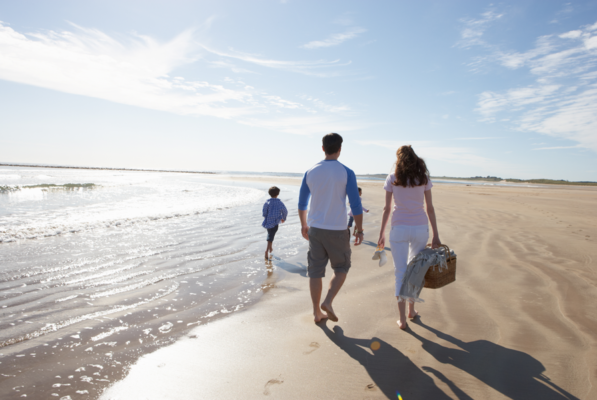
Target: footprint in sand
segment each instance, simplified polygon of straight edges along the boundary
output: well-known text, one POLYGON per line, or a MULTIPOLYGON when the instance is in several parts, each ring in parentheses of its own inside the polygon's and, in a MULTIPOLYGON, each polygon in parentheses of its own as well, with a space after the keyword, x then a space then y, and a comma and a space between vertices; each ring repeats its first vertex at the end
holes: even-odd
POLYGON ((311 347, 312 347, 312 349, 308 351, 303 352, 304 355, 307 355, 318 349, 320 347, 319 343, 315 342, 313 342, 308 346, 311 347))
POLYGON ((376 385, 372 383, 373 384, 368 384, 365 389, 367 391, 375 391, 376 389, 376 385))
POLYGON ((270 386, 277 384, 281 384, 284 382, 281 376, 280 376, 276 379, 272 379, 267 382, 264 387, 264 395, 269 395, 270 393, 270 386))

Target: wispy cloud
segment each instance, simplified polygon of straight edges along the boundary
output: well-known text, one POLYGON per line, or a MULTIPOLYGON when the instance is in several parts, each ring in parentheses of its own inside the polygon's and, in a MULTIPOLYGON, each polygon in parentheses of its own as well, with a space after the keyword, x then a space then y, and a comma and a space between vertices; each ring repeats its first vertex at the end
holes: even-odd
POLYGON ((497 161, 478 155, 478 150, 468 147, 444 145, 436 141, 404 141, 400 142, 396 141, 372 140, 368 141, 357 141, 362 145, 372 145, 387 148, 396 151, 401 145, 412 145, 417 154, 421 157, 427 160, 432 160, 445 162, 453 164, 481 167, 499 168, 503 166, 497 161))
POLYGON ((454 138, 450 140, 489 140, 502 139, 502 137, 463 137, 461 138, 454 138))
MULTIPOLYGON (((51 31, 23 34, 0 22, 0 79, 36 86, 68 93, 92 97, 119 103, 184 115, 199 115, 230 119, 245 123, 252 120, 266 120, 274 115, 277 120, 281 118, 298 119, 316 114, 319 121, 336 121, 344 106, 331 106, 325 107, 315 101, 300 99, 289 99, 253 87, 237 79, 226 78, 214 83, 201 80, 188 80, 181 76, 172 76, 179 67, 193 63, 203 63, 208 66, 234 69, 236 66, 206 59, 206 55, 198 45, 191 30, 186 30, 170 41, 160 42, 148 36, 138 35, 120 36, 118 40, 98 30, 85 28, 74 25, 72 31, 51 31)), ((339 64, 335 62, 283 62, 246 56, 252 63, 271 67, 301 70, 339 64)), ((299 129, 284 129, 279 130, 294 133, 305 133, 299 129)), ((271 123, 272 130, 282 126, 271 123)), ((239 68, 239 72, 250 72, 239 68)))
POLYGON ((457 45, 465 48, 477 45, 482 45, 487 44, 483 38, 485 32, 492 22, 497 20, 503 17, 503 14, 499 14, 492 10, 482 13, 479 18, 465 19, 461 20, 463 27, 461 31, 461 38, 457 45))
POLYGON ((273 119, 271 118, 250 118, 240 119, 239 122, 246 125, 261 128, 269 129, 282 132, 301 135, 318 134, 323 134, 331 132, 344 132, 362 129, 367 127, 366 125, 357 121, 350 121, 345 118, 335 118, 324 116, 311 116, 307 117, 289 117, 273 119))
POLYGON ((328 77, 344 75, 347 73, 336 70, 329 71, 330 68, 340 67, 349 65, 352 62, 347 62, 341 63, 340 60, 327 61, 323 60, 311 61, 287 61, 264 58, 260 56, 231 50, 227 52, 214 49, 203 44, 197 44, 202 48, 208 52, 222 57, 240 60, 244 62, 253 64, 269 68, 285 70, 302 74, 320 77, 328 77))
POLYGON ((326 47, 336 46, 341 44, 346 41, 354 38, 368 30, 360 27, 353 27, 342 33, 338 33, 330 35, 329 37, 323 40, 315 40, 300 46, 301 48, 310 49, 314 49, 326 47))
POLYGON ((573 146, 559 146, 547 147, 543 147, 532 149, 535 150, 554 150, 565 149, 578 148, 582 148, 585 146, 580 145, 577 145, 573 146))
POLYGON ((524 87, 515 87, 500 92, 490 91, 482 92, 479 96, 476 110, 485 122, 494 122, 505 119, 510 121, 519 130, 544 134, 577 142, 579 146, 564 146, 560 148, 579 148, 584 147, 597 151, 597 23, 570 31, 541 36, 537 39, 534 47, 524 52, 505 51, 486 43, 482 46, 492 49, 490 54, 481 58, 482 62, 496 64, 511 70, 526 69, 535 82, 524 87))

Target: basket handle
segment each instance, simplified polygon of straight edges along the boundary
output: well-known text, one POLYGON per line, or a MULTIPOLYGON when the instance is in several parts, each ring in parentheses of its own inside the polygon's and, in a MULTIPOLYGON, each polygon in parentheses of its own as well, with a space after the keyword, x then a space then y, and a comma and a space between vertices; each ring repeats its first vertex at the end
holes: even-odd
MULTIPOLYGON (((442 244, 438 247, 443 247, 446 253, 447 262, 451 262, 452 260, 452 258, 450 250, 448 246, 444 244, 442 244)), ((427 247, 431 247, 431 244, 427 244, 426 248, 427 247)))

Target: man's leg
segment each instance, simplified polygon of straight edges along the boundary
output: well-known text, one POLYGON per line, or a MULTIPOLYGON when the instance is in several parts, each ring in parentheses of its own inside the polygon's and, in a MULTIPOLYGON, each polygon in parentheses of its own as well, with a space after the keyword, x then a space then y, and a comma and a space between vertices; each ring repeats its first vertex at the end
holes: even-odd
POLYGON ((309 278, 311 298, 313 305, 313 309, 314 319, 316 323, 329 317, 321 310, 320 306, 320 302, 322 290, 322 278, 309 278))
POLYGON ((325 299, 321 306, 322 309, 327 312, 329 318, 333 321, 337 321, 338 319, 335 314, 332 307, 332 303, 334 299, 338 293, 346 279, 347 274, 343 272, 336 272, 335 270, 334 275, 330 281, 330 285, 325 299))

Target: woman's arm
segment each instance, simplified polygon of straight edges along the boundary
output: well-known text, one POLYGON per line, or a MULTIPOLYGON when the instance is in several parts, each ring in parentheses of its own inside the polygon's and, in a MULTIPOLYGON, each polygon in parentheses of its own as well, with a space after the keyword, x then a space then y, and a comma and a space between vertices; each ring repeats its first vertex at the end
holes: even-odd
POLYGON ((439 235, 437 226, 436 217, 432 201, 431 189, 424 192, 426 205, 426 209, 427 213, 432 229, 433 235, 432 244, 432 248, 436 248, 440 246, 441 242, 439 238, 439 235))
POLYGON ((392 200, 393 192, 386 192, 386 196, 384 210, 382 218, 382 222, 380 232, 378 243, 378 247, 385 248, 385 231, 392 209, 392 200))

